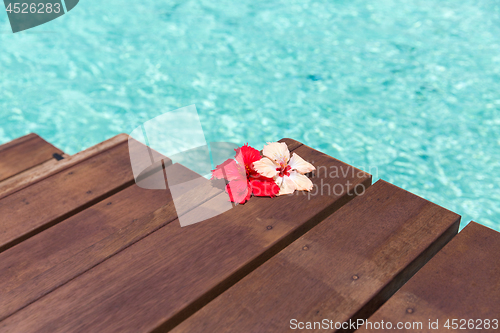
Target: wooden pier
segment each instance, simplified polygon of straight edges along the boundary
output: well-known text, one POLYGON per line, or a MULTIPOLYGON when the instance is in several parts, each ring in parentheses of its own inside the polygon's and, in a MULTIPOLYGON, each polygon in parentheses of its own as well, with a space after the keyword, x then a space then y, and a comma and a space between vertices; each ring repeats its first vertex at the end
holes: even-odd
MULTIPOLYGON (((290 149, 315 165, 318 171, 310 177, 318 190, 313 196, 301 193, 273 198, 254 197, 246 203, 200 223, 184 227, 179 226, 178 215, 191 212, 176 210, 169 190, 149 190, 136 185, 130 164, 128 135, 122 134, 72 156, 67 155, 34 133, 0 146, 0 332, 256 332, 351 332, 357 329, 343 323, 366 321, 374 322, 423 322, 422 330, 411 328, 408 332, 451 332, 444 325, 447 319, 500 320, 500 234, 473 222, 457 235, 461 216, 382 180, 372 185, 370 175, 292 139, 283 139, 290 149), (335 176, 321 171, 321 166, 345 170, 335 176), (428 324, 439 320, 438 330, 428 324)), ((209 185, 210 181, 165 157, 162 165, 175 168, 179 184, 196 179, 209 185)), ((214 188, 202 206, 213 207, 219 203, 222 190, 214 188)), ((164 173, 162 167, 150 170, 146 177, 164 173)), ((385 331, 374 327, 360 326, 359 331, 385 331)), ((195 195, 186 188, 185 196, 195 195)))

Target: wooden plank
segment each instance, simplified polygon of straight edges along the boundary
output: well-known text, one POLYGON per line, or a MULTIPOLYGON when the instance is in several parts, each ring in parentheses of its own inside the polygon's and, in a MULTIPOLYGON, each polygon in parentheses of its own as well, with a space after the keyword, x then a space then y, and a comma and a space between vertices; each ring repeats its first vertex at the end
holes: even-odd
POLYGON ((44 140, 36 134, 32 133, 23 137, 22 137, 0 146, 0 182, 13 176, 19 173, 29 169, 46 161, 53 159, 53 154, 62 154, 63 152, 44 140))
MULTIPOLYGON (((315 186, 332 187, 337 183, 337 193, 324 191, 309 197, 300 191, 293 195, 274 198, 253 198, 246 203, 208 220, 182 228, 174 221, 136 243, 1 322, 0 330, 30 332, 69 332, 78 331, 101 332, 148 332, 155 329, 166 330, 176 325, 268 259, 352 198, 354 189, 371 184, 371 176, 297 142, 297 147, 294 151, 317 167, 324 166, 341 168, 346 171, 346 176, 333 177, 317 174, 311 177, 315 186)), ((218 196, 204 204, 208 207, 215 207, 218 196)))
POLYGON ((500 233, 472 221, 425 266, 376 312, 369 319, 371 325, 367 323, 359 332, 374 332, 377 324, 384 320, 386 327, 388 322, 396 328, 398 322, 408 325, 413 325, 398 330, 398 332, 439 332, 462 331, 469 332, 496 331, 500 329, 500 259, 498 255, 500 251, 500 233), (487 328, 485 325, 485 319, 489 320, 487 328), (444 326, 448 320, 449 328, 444 326), (421 330, 415 325, 421 324, 421 330))
MULTIPOLYGON (((123 143, 68 168, 12 194, 0 200, 0 253, 5 250, 79 212, 133 184, 134 180, 130 164, 128 145, 123 143)), ((145 164, 150 160, 145 157, 145 164)))
MULTIPOLYGON (((174 329, 173 332, 287 332, 294 328, 292 319, 302 322, 321 322, 325 319, 340 323, 367 317, 391 295, 457 232, 460 217, 456 214, 381 180, 367 189, 365 194, 357 197, 242 280, 174 329)), ((334 325, 332 330, 318 327, 307 332, 336 331, 334 325)))
POLYGON ((71 156, 63 154, 64 159, 57 161, 56 159, 52 159, 44 163, 27 170, 0 182, 0 199, 20 190, 30 185, 77 164, 83 161, 115 146, 128 141, 128 134, 120 134, 116 136, 76 154, 71 156))
POLYGON ((17 145, 21 144, 25 142, 35 138, 39 136, 38 135, 34 133, 31 133, 26 135, 15 139, 0 145, 0 152, 4 151, 5 150, 10 149, 17 145))
MULTIPOLYGON (((175 207, 171 204, 172 200, 169 190, 149 190, 133 185, 128 188, 42 232, 0 254, 0 315, 0 321, 103 261, 146 236, 162 225, 170 222, 177 217, 175 207), (142 217, 162 207, 166 207, 162 212, 161 224, 151 227, 144 224, 135 223, 142 217)), ((200 182, 209 183, 206 179, 178 164, 170 166, 174 170, 177 176, 173 185, 180 184, 179 194, 188 190, 182 188, 182 183, 196 180, 200 182)), ((163 169, 156 172, 163 174, 163 169)))

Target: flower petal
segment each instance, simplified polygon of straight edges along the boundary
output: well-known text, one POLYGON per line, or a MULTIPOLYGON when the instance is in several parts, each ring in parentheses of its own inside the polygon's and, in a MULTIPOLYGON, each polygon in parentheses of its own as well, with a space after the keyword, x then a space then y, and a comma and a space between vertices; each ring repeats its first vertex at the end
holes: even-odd
POLYGON ((276 183, 272 178, 268 178, 263 177, 249 181, 252 187, 252 192, 254 196, 267 196, 272 197, 276 196, 280 189, 278 185, 276 183))
POLYGON ((295 153, 293 153, 288 164, 291 168, 293 170, 295 170, 302 174, 303 174, 316 170, 316 168, 310 163, 301 158, 300 156, 295 153))
POLYGON ((231 202, 236 202, 240 204, 243 204, 250 198, 251 194, 251 188, 249 184, 246 180, 242 181, 243 180, 236 180, 238 181, 233 181, 229 182, 226 186, 226 191, 228 194, 231 202))
POLYGON ((255 162, 254 161, 253 166, 256 171, 263 176, 268 178, 272 178, 278 174, 278 172, 276 169, 280 166, 276 164, 270 159, 265 157, 255 162))
POLYGON ((295 188, 298 190, 303 190, 308 191, 312 190, 313 186, 314 186, 312 182, 307 176, 303 175, 296 171, 290 171, 290 176, 286 177, 284 177, 291 181, 295 184, 295 188))
POLYGON ((287 176, 283 177, 279 177, 276 181, 280 188, 278 195, 283 195, 290 194, 294 192, 296 188, 296 184, 287 176))
POLYGON ((263 149, 263 155, 274 161, 279 165, 280 163, 282 164, 287 164, 290 158, 290 153, 286 144, 287 143, 281 142, 274 142, 272 143, 268 143, 263 149))
POLYGON ((225 179, 229 181, 246 179, 246 175, 243 167, 239 166, 234 159, 229 159, 224 162, 216 167, 212 172, 212 179, 216 178, 217 179, 225 179))
POLYGON ((261 155, 259 151, 256 149, 252 147, 248 146, 248 143, 241 147, 236 150, 237 156, 240 152, 243 158, 243 163, 247 166, 251 167, 252 163, 257 161, 261 159, 261 155))

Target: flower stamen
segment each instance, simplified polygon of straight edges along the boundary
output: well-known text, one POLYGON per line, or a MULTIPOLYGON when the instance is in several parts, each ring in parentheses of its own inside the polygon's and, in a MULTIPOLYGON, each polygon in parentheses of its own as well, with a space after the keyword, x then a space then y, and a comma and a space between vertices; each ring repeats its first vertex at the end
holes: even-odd
POLYGON ((277 169, 275 170, 279 172, 279 177, 290 176, 290 173, 291 167, 287 165, 288 166, 286 166, 282 164, 281 165, 279 168, 275 168, 277 169))

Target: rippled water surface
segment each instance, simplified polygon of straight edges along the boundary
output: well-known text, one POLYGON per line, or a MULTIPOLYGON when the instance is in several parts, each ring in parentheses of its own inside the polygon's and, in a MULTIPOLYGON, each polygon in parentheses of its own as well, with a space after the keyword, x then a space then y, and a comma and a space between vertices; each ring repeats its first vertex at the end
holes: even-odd
POLYGON ((365 1, 263 1, 259 0, 223 1, 155 1, 81 0, 77 7, 59 19, 21 33, 11 34, 6 13, 0 11, 0 144, 30 132, 36 132, 65 151, 72 154, 121 132, 129 132, 141 123, 162 113, 185 105, 196 104, 208 140, 248 143, 257 147, 285 136, 294 138, 404 188, 462 215, 463 224, 471 219, 500 231, 500 5, 494 1, 382 0, 369 4, 365 1))

